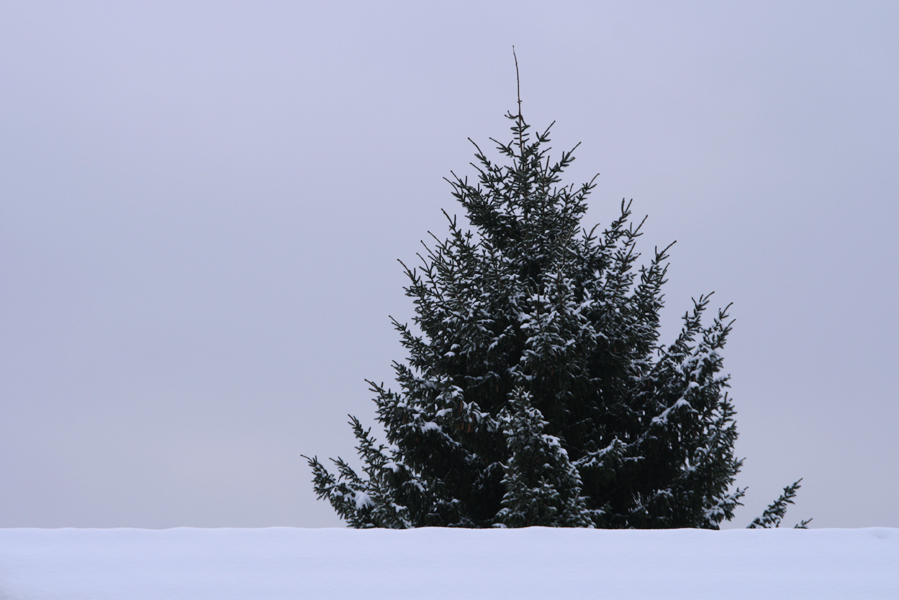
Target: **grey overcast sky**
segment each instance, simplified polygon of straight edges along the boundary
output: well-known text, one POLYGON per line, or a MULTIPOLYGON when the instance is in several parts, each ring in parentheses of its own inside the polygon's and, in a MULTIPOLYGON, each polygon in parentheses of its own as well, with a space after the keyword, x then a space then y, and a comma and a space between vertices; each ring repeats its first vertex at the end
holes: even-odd
POLYGON ((724 354, 738 416, 738 454, 747 458, 738 482, 750 489, 733 525, 744 526, 797 477, 805 480, 787 524, 812 516, 816 527, 899 526, 899 405, 896 392, 899 289, 895 230, 899 213, 899 2, 360 2, 56 2, 1 0, 0 22, 0 527, 339 526, 330 506, 315 500, 303 454, 354 456, 348 412, 373 425, 373 402, 363 378, 392 382, 391 361, 405 358, 387 315, 406 321, 412 312, 398 258, 412 264, 422 238, 446 232, 441 209, 457 213, 444 175, 472 173, 470 137, 483 145, 510 136, 504 112, 515 107, 514 43, 519 57, 524 114, 536 128, 555 120, 553 147, 559 151, 582 141, 567 181, 579 183, 600 172, 586 224, 609 223, 622 198, 633 198, 635 215, 649 215, 641 250, 673 241, 662 341, 671 342, 692 297, 715 290, 713 307, 731 303, 736 325, 724 354))

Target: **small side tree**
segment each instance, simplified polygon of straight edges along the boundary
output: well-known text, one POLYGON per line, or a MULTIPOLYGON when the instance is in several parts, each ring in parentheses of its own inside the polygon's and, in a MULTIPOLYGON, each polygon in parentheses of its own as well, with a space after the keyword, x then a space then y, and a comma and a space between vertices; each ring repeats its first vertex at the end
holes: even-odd
POLYGON ((476 146, 478 183, 454 175, 449 183, 472 228, 468 230, 447 214, 449 236, 428 249, 418 270, 404 267, 415 308, 414 328, 394 321, 408 355, 406 363, 394 363, 399 392, 370 382, 388 444, 378 444, 354 417, 351 421, 364 467, 361 476, 339 458, 336 477, 316 458, 310 458, 316 495, 327 500, 351 526, 400 528, 426 526, 490 527, 539 525, 626 528, 716 527, 730 518, 745 490, 732 487, 741 463, 732 452, 737 433, 720 354, 732 326, 725 307, 705 326, 701 323, 710 298, 701 295, 683 319, 682 333, 667 347, 657 342, 668 248, 657 250, 647 264, 638 268, 635 246, 641 227, 630 223, 630 204, 622 202, 620 215, 601 232, 580 228, 594 180, 577 187, 561 185, 561 175, 574 159, 571 150, 552 163, 547 154, 549 130, 533 136, 520 111, 510 115, 513 141, 496 145, 507 164, 495 164, 476 146))
POLYGON ((530 394, 521 387, 513 391, 508 406, 501 411, 500 420, 509 456, 501 484, 506 491, 501 503, 503 507, 496 515, 497 523, 510 527, 520 527, 550 523, 561 526, 592 527, 601 515, 588 509, 585 498, 581 495, 582 485, 579 472, 568 459, 568 455, 557 437, 543 433, 548 423, 537 409, 532 406, 530 394))
MULTIPOLYGON (((784 488, 783 493, 773 502, 769 505, 762 515, 754 519, 748 528, 752 529, 761 528, 779 528, 781 522, 785 515, 789 505, 794 503, 794 499, 800 486, 801 479, 784 488)), ((806 529, 812 519, 807 519, 799 522, 793 528, 802 529, 806 529)))

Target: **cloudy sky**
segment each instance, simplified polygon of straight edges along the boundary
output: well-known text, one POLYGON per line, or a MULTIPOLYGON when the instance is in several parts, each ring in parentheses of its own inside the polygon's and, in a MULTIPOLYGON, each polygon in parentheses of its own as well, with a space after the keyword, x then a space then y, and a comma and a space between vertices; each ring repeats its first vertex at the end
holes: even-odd
POLYGON ((724 354, 738 416, 738 454, 747 458, 738 483, 750 489, 734 524, 744 526, 787 484, 805 478, 788 523, 812 516, 817 527, 899 526, 899 408, 895 383, 899 333, 896 226, 899 215, 899 4, 892 2, 328 2, 53 2, 2 0, 0 15, 0 527, 339 526, 329 505, 315 500, 303 454, 353 456, 347 413, 373 423, 373 403, 363 378, 391 382, 390 362, 405 357, 387 316, 407 321, 413 313, 397 258, 413 264, 420 239, 446 231, 440 209, 456 212, 445 175, 471 173, 472 145, 510 136, 504 112, 515 107, 514 43, 520 63, 524 115, 538 128, 555 121, 553 147, 560 151, 582 142, 567 181, 578 183, 600 172, 586 224, 609 223, 622 198, 633 198, 635 214, 649 216, 641 246, 645 253, 674 240, 662 337, 670 343, 692 298, 714 290, 713 305, 732 303, 736 325, 724 354))

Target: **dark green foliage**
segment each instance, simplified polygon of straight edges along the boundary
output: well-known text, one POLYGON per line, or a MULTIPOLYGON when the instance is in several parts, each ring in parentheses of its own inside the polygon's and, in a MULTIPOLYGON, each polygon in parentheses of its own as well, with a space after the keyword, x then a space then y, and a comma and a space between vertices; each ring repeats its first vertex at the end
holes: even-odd
POLYGON ((521 388, 514 390, 508 404, 500 414, 507 450, 510 456, 502 482, 506 492, 502 502, 503 507, 497 515, 497 522, 509 527, 520 527, 549 524, 574 527, 589 527, 595 525, 595 520, 602 516, 596 511, 589 511, 581 494, 581 482, 579 473, 569 461, 567 453, 561 446, 559 439, 544 433, 544 429, 548 424, 537 409, 532 406, 529 394, 521 388))
POLYGON ((404 268, 410 282, 405 291, 415 302, 414 329, 394 321, 409 359, 395 365, 398 393, 370 382, 388 444, 379 446, 355 418, 351 419, 365 473, 361 477, 340 459, 336 478, 312 457, 315 490, 353 527, 404 527, 437 526, 477 527, 534 525, 633 528, 717 527, 731 517, 745 490, 731 488, 742 463, 732 453, 737 434, 720 352, 732 327, 725 308, 705 327, 702 323, 709 296, 701 296, 684 318, 683 330, 671 346, 659 345, 658 333, 667 247, 639 268, 635 245, 641 227, 630 224, 630 205, 622 202, 620 215, 603 231, 580 229, 593 181, 579 186, 560 186, 561 175, 574 159, 568 151, 554 164, 547 156, 548 131, 532 137, 521 115, 510 115, 514 140, 497 148, 508 164, 496 165, 477 148, 478 184, 455 176, 450 185, 473 230, 466 230, 448 214, 448 239, 435 238, 418 269, 404 268))

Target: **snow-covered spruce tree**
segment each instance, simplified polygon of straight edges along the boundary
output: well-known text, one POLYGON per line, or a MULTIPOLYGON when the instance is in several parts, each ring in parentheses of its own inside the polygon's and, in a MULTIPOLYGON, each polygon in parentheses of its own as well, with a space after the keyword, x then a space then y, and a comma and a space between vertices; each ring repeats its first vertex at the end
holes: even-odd
POLYGON ((731 518, 744 490, 731 487, 742 463, 732 453, 737 434, 720 352, 732 327, 725 308, 703 327, 709 296, 701 296, 684 318, 682 331, 671 345, 660 346, 658 328, 666 273, 667 247, 638 269, 635 245, 641 227, 629 224, 630 204, 622 202, 620 216, 600 233, 580 228, 593 180, 578 187, 561 185, 563 171, 573 160, 572 150, 553 163, 547 155, 548 131, 533 136, 519 111, 512 120, 513 142, 497 146, 507 165, 493 164, 476 145, 478 184, 456 176, 449 182, 473 229, 467 230, 447 214, 449 235, 428 249, 418 269, 405 269, 415 307, 414 329, 393 320, 408 354, 407 363, 394 363, 399 392, 370 382, 388 444, 381 444, 351 416, 364 472, 361 476, 339 458, 336 476, 311 457, 316 495, 326 498, 351 527, 496 526, 588 526, 618 528, 715 528, 731 518))
POLYGON ((579 473, 569 460, 557 437, 545 434, 544 429, 547 424, 540 412, 531 405, 529 394, 522 387, 513 391, 508 405, 500 414, 509 457, 502 483, 506 491, 502 501, 503 507, 497 515, 498 522, 510 527, 519 527, 552 523, 560 526, 589 527, 594 525, 594 515, 587 509, 585 499, 581 494, 581 482, 579 473))

